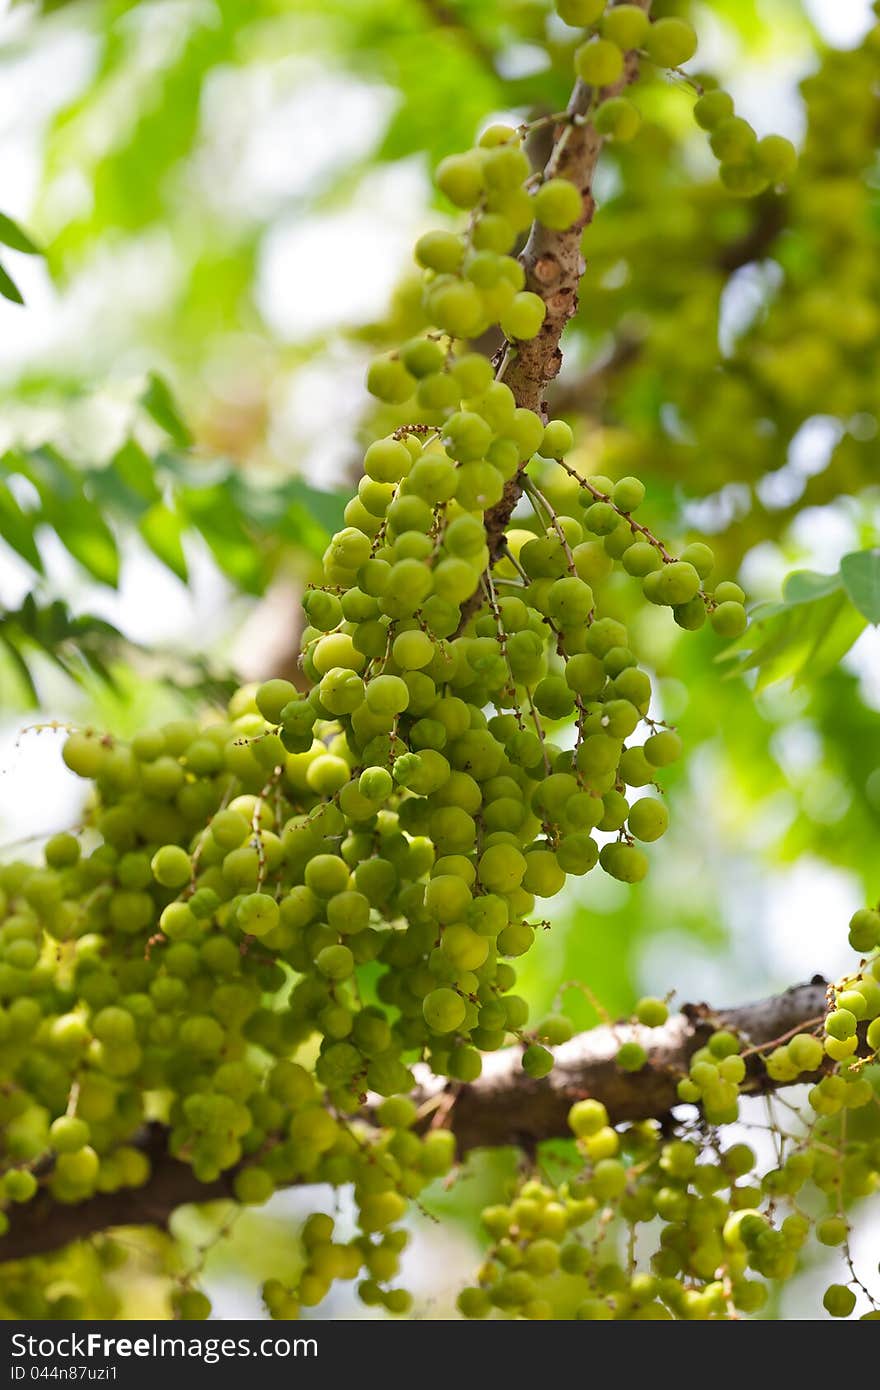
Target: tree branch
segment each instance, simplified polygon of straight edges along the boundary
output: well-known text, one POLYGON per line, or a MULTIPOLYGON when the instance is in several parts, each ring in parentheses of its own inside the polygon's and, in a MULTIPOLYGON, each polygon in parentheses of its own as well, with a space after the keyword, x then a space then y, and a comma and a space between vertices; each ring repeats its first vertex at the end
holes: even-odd
MULTIPOLYGON (((510 388, 518 407, 531 409, 546 419, 545 390, 561 369, 562 357, 560 342, 564 328, 577 311, 579 287, 585 268, 581 247, 582 234, 594 215, 596 205, 591 188, 604 139, 587 116, 595 97, 604 98, 620 94, 638 76, 638 58, 635 50, 626 54, 623 73, 618 81, 598 93, 578 79, 567 107, 568 120, 557 135, 544 169, 544 177, 565 177, 582 192, 582 216, 566 231, 551 230, 534 221, 528 240, 519 257, 525 271, 526 289, 540 296, 547 307, 544 322, 536 338, 500 349, 499 374, 510 388)), ((491 567, 502 555, 506 529, 522 493, 524 473, 522 467, 505 486, 501 500, 485 513, 484 523, 491 567)), ((480 606, 483 595, 482 585, 462 604, 459 633, 480 606)), ((646 10, 652 0, 636 0, 646 10)))
MULTIPOLYGON (((572 1102, 590 1095, 604 1102, 613 1123, 666 1116, 677 1105, 676 1081, 687 1072, 689 1058, 718 1027, 734 1029, 749 1046, 768 1045, 797 1028, 813 1026, 825 1011, 826 981, 820 978, 755 1003, 712 1011, 706 1004, 686 1005, 661 1028, 649 1029, 627 1023, 593 1028, 555 1049, 555 1067, 548 1077, 534 1081, 522 1071, 519 1047, 486 1054, 482 1076, 472 1084, 455 1085, 417 1066, 418 1088, 413 1097, 423 1111, 425 1129, 442 1114, 442 1125, 454 1132, 460 1157, 478 1147, 525 1145, 568 1134, 566 1118, 572 1102), (632 1040, 640 1042, 649 1056, 645 1067, 635 1073, 620 1071, 615 1060, 620 1044, 632 1040)), ((144 1130, 138 1144, 151 1159, 152 1173, 144 1187, 96 1196, 76 1205, 57 1204, 45 1188, 32 1202, 9 1210, 10 1229, 0 1240, 0 1263, 58 1250, 69 1243, 117 1226, 166 1226, 173 1212, 183 1204, 232 1198, 234 1168, 210 1185, 198 1182, 190 1167, 168 1154, 166 1127, 153 1123, 144 1130)), ((757 1094, 777 1088, 754 1054, 748 1060, 747 1089, 757 1094)))

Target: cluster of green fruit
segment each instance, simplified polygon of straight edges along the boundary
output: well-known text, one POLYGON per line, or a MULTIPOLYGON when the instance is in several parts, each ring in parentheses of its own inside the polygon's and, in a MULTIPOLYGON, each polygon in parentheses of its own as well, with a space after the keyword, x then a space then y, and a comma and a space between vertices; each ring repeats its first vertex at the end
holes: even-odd
MULTIPOLYGON (((450 339, 475 339, 497 325, 512 347, 539 335, 547 312, 544 298, 526 285, 525 269, 512 251, 533 222, 558 232, 582 225, 587 215, 582 191, 568 179, 550 171, 534 172, 524 146, 530 127, 493 124, 482 133, 475 149, 443 158, 436 173, 437 187, 455 207, 471 213, 465 232, 431 231, 418 240, 415 257, 425 272, 422 308, 427 324, 450 339)), ((675 69, 694 55, 697 40, 691 25, 677 17, 651 21, 642 6, 627 4, 606 8, 597 2, 557 6, 565 22, 596 31, 574 51, 574 71, 592 92, 586 111, 559 120, 589 122, 600 138, 626 141, 636 134, 641 120, 637 108, 617 90, 635 78, 639 67, 626 71, 627 54, 639 56, 661 69, 675 69)), ((795 163, 794 147, 784 137, 771 135, 759 141, 749 124, 733 114, 733 99, 718 89, 699 96, 694 113, 700 125, 711 132, 712 147, 721 160, 722 177, 731 191, 751 196, 790 177, 795 163)), ((414 400, 423 413, 444 410, 462 397, 482 394, 483 382, 469 379, 470 364, 449 371, 448 352, 441 340, 420 338, 374 362, 367 381, 373 395, 392 405, 414 400)), ((494 486, 502 488, 505 474, 513 465, 511 450, 503 449, 488 460, 502 477, 494 486)), ((497 390, 492 403, 496 411, 513 412, 513 405, 497 390)), ((478 449, 470 457, 485 462, 485 452, 478 449)), ((504 430, 505 437, 517 436, 518 430, 504 430)))
MULTIPOLYGON (((627 627, 604 606, 608 578, 628 584, 634 619, 665 606, 680 627, 736 638, 746 626, 743 590, 725 580, 710 586, 715 558, 699 541, 674 554, 636 517, 646 491, 637 477, 583 476, 575 465, 570 427, 517 406, 503 363, 541 330, 546 310, 511 251, 531 221, 561 232, 580 223, 582 194, 564 178, 533 179, 519 129, 492 126, 469 154, 443 161, 437 182, 450 201, 471 213, 466 233, 428 232, 417 245, 427 329, 369 368, 369 390, 413 419, 367 448, 362 479, 324 558, 323 585, 307 591, 302 663, 308 694, 280 679, 238 692, 224 718, 170 723, 125 742, 89 731, 69 734, 64 761, 96 788, 84 835, 51 837, 41 866, 14 863, 0 870, 0 1105, 3 1208, 31 1202, 43 1188, 62 1204, 147 1183, 151 1170, 141 1140, 147 1120, 167 1125, 170 1149, 206 1185, 222 1183, 240 1204, 260 1205, 283 1185, 310 1181, 354 1188, 360 1232, 345 1242, 320 1212, 305 1223, 303 1271, 295 1285, 268 1278, 263 1297, 272 1317, 292 1317, 323 1299, 334 1280, 356 1279, 363 1303, 404 1314, 411 1305, 397 1278, 408 1202, 454 1165, 454 1139, 443 1127, 421 1133, 413 1064, 457 1084, 477 1079, 484 1054, 517 1042, 529 1077, 546 1076, 571 1026, 555 1015, 531 1028, 513 962, 533 945, 535 904, 598 865, 625 884, 641 881, 669 815, 656 794, 639 795, 682 751, 678 734, 651 718, 652 680, 639 665, 627 627), (496 324, 509 342, 498 372, 465 341, 496 324), (524 505, 500 536, 492 511, 519 497, 524 505), (368 1128, 359 1117, 368 1091, 381 1098, 368 1128), (559 479, 568 486, 564 508, 553 504, 559 479)), ((847 1242, 841 1201, 872 1186, 880 1157, 871 1145, 836 1142, 832 1127, 871 1098, 855 1054, 861 1021, 874 1048, 880 989, 874 964, 839 991, 823 1042, 808 1033, 779 1044, 766 1061, 772 1080, 825 1071, 810 1093, 823 1143, 801 1142, 759 1183, 751 1151, 739 1144, 701 1163, 699 1143, 663 1136, 653 1122, 617 1128, 596 1100, 573 1106, 577 1174, 554 1185, 529 1178, 508 1205, 485 1213, 494 1246, 476 1287, 461 1294, 464 1315, 707 1318, 760 1308, 767 1278, 787 1278, 811 1225, 799 1209, 774 1226, 773 1212, 809 1179, 835 1206, 816 1228, 827 1244, 847 1242), (661 1233, 647 1273, 611 1247, 658 1217, 661 1233)), ((694 54, 693 31, 679 19, 648 20, 641 7, 558 0, 562 19, 596 31, 575 52, 579 78, 600 90, 622 81, 629 51, 673 69, 694 54)), ((714 1127, 733 1122, 747 1069, 737 1037, 718 1031, 693 1057, 679 1097, 700 1107, 700 1141, 712 1149, 714 1127)), ((696 112, 743 192, 785 171, 789 157, 780 144, 730 145, 732 110, 716 91, 702 96, 696 112)), ((600 134, 625 139, 639 123, 635 106, 603 90, 588 114, 600 134)), ((859 951, 880 943, 880 916, 862 913, 850 934, 859 951)), ((184 1281, 174 1304, 178 1316, 207 1316, 207 1299, 184 1281)), ((645 999, 635 1012, 642 1028, 660 1028, 669 1013, 664 1000, 645 999)), ((629 1042, 617 1056, 621 1071, 637 1072, 649 1061, 645 1047, 629 1042)), ((3 1270, 0 1295, 23 1307, 17 1272, 3 1270)), ((851 1289, 833 1285, 828 1311, 844 1311, 851 1289)))
MULTIPOLYGON (((796 1272, 799 1254, 811 1236, 822 1246, 840 1249, 846 1263, 846 1281, 829 1285, 823 1306, 833 1317, 849 1317, 864 1287, 853 1269, 845 1205, 874 1191, 880 1181, 880 1146, 874 1136, 846 1137, 846 1116, 875 1102, 874 1089, 859 1065, 847 1061, 822 1075, 809 1094, 815 1118, 802 1135, 794 1136, 772 1121, 766 1126, 776 1145, 777 1163, 760 1173, 755 1151, 742 1141, 722 1150, 717 1129, 738 1119, 738 1088, 747 1076, 739 1038, 720 1029, 692 1056, 689 1073, 679 1084, 681 1101, 698 1105, 709 1129, 680 1126, 689 1137, 671 1137, 655 1120, 614 1127, 605 1106, 595 1098, 577 1101, 568 1120, 576 1139, 574 1159, 547 1144, 538 1157, 539 1178, 528 1175, 514 1183, 508 1203, 485 1208, 482 1221, 492 1242, 474 1284, 462 1290, 457 1305, 466 1318, 483 1318, 495 1312, 507 1317, 601 1320, 729 1319, 759 1311, 768 1300, 768 1282, 782 1283, 796 1272)), ((770 1077, 790 1081, 830 1064, 822 1043, 814 1034, 800 1033, 765 1059, 770 1077), (784 1052, 791 1068, 783 1076, 778 1065, 784 1052)), ((643 1000, 635 1016, 645 1027, 663 1025, 667 1009, 663 1000, 643 1000)), ((880 1318, 874 1302, 862 1318, 880 1318)), ((623 1070, 637 1070, 618 1054, 623 1070)))
MULTIPOLYGON (((600 90, 623 81, 627 54, 634 54, 642 65, 675 71, 695 56, 698 38, 691 24, 677 16, 651 20, 644 5, 622 4, 607 7, 601 0, 558 0, 557 11, 566 24, 593 29, 591 37, 574 51, 575 72, 583 82, 600 90)), ((772 134, 759 140, 749 123, 734 114, 734 103, 729 94, 715 87, 707 91, 700 87, 694 113, 698 124, 710 133, 711 148, 719 161, 721 181, 730 192, 747 197, 757 196, 769 186, 786 182, 794 171, 796 160, 795 148, 787 138, 772 134)), ((640 121, 637 109, 625 98, 615 94, 600 102, 591 117, 600 135, 628 139, 637 132, 640 121)))

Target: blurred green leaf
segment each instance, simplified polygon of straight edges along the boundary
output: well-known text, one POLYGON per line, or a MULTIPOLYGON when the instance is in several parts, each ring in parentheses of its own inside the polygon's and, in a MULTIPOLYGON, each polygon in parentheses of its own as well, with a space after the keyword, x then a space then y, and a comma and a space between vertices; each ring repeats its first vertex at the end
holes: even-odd
POLYGON ((782 603, 764 605, 753 613, 748 629, 719 659, 735 662, 735 673, 757 670, 757 689, 761 690, 775 682, 790 678, 796 687, 807 680, 814 680, 832 670, 851 647, 866 626, 865 617, 854 608, 839 575, 826 576, 802 572, 786 585, 786 598, 782 603))
POLYGON ((160 498, 160 490, 156 481, 154 462, 140 445, 134 439, 129 439, 116 453, 107 469, 127 489, 137 498, 149 505, 160 498))
POLYGON ((152 418, 173 440, 181 448, 189 448, 193 442, 191 433, 182 418, 169 387, 157 373, 151 372, 148 377, 148 384, 140 399, 144 408, 152 418))
POLYGON ((42 604, 30 593, 17 609, 0 610, 0 638, 24 687, 27 702, 33 706, 40 704, 38 690, 30 662, 32 654, 37 653, 49 660, 69 677, 79 682, 90 673, 111 689, 115 683, 110 667, 125 642, 120 632, 109 622, 89 613, 74 615, 65 603, 58 599, 42 604))
POLYGON ((880 548, 851 553, 841 559, 840 572, 844 586, 855 606, 874 627, 880 624, 880 548))
POLYGON ((84 474, 52 447, 47 445, 31 451, 24 458, 24 471, 38 490, 42 504, 43 520, 53 527, 62 544, 93 578, 111 587, 117 587, 119 575, 119 553, 113 533, 104 519, 101 507, 86 495, 84 474))
POLYGON ((301 504, 329 535, 341 528, 344 523, 344 510, 349 498, 348 493, 324 491, 313 487, 302 479, 297 478, 289 481, 285 486, 286 493, 289 498, 301 504))
POLYGON ((0 263, 0 294, 6 299, 12 302, 20 305, 24 304, 23 296, 15 283, 0 263))
MULTIPOLYGON (((38 572, 43 573, 43 564, 34 539, 32 517, 23 511, 6 483, 0 483, 0 537, 38 572)), ((0 463, 0 468, 13 467, 7 455, 0 463)))
POLYGON ((87 502, 78 499, 65 507, 63 514, 55 513, 54 524, 59 538, 72 556, 99 582, 115 588, 119 579, 119 555, 115 539, 97 509, 87 502))
POLYGON ((40 250, 21 228, 14 221, 4 214, 0 212, 0 243, 23 254, 38 255, 42 254, 40 250))
POLYGON ((798 570, 788 575, 783 584, 783 598, 787 606, 811 602, 840 590, 841 580, 838 574, 827 575, 810 570, 798 570))
POLYGON ((245 592, 260 593, 263 586, 263 566, 259 548, 248 534, 236 509, 230 506, 228 493, 222 484, 208 487, 183 489, 180 494, 180 504, 185 514, 204 538, 221 570, 245 592))
POLYGON ((139 523, 139 530, 152 551, 176 576, 186 583, 188 576, 188 569, 182 543, 183 526, 179 517, 162 503, 156 503, 141 515, 139 523))

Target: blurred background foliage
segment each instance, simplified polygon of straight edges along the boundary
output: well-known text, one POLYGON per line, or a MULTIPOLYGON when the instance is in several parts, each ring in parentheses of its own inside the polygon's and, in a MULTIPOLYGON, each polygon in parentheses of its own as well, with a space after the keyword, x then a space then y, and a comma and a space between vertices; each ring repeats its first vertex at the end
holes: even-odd
MULTIPOLYGON (((0 301, 0 818, 5 839, 49 833, 77 820, 77 795, 47 725, 66 720, 128 732, 145 720, 221 700, 234 681, 295 670, 299 595, 337 521, 365 438, 396 421, 362 390, 368 356, 421 327, 409 248, 416 234, 450 215, 430 186, 430 168, 492 118, 528 119, 564 106, 575 34, 551 18, 543 0, 25 0, 0 5, 0 205, 45 253, 37 258, 4 237, 3 261, 27 306, 0 301)), ((606 150, 596 188, 600 211, 584 238, 588 274, 549 406, 573 423, 584 470, 645 479, 650 524, 673 540, 704 535, 760 608, 754 630, 721 662, 711 635, 681 636, 663 611, 645 616, 638 637, 654 668, 662 715, 681 728, 689 758, 668 781, 673 827, 646 883, 632 889, 604 877, 554 903, 544 943, 522 969, 523 988, 542 1009, 569 980, 563 1001, 579 1025, 626 1012, 644 989, 725 1004, 845 966, 848 913, 880 892, 880 648, 871 593, 839 561, 878 546, 880 250, 880 42, 868 0, 660 0, 657 12, 690 14, 702 37, 693 72, 715 72, 759 131, 790 134, 801 152, 791 189, 740 202, 722 189, 684 81, 635 89, 645 122, 634 144, 606 150)), ((443 1316, 471 1255, 475 1213, 512 1159, 479 1161, 429 1208, 457 1218, 451 1229, 422 1222, 409 1277, 430 1316, 443 1316), (418 1281, 426 1244, 449 1289, 418 1281)), ((239 1279, 255 1242, 286 1240, 284 1218, 304 1209, 308 1194, 282 1195, 269 1210, 274 1222, 248 1214, 209 1258, 219 1315, 258 1315, 239 1279)), ((126 1271, 127 1312, 151 1317, 163 1243, 150 1240, 126 1271)), ((211 1221, 183 1213, 195 1249, 211 1221)), ((564 497, 565 476, 549 469, 545 489, 564 497)), ((797 1317, 797 1284, 783 1313, 797 1317)), ((336 1295, 325 1314, 349 1314, 336 1295)))

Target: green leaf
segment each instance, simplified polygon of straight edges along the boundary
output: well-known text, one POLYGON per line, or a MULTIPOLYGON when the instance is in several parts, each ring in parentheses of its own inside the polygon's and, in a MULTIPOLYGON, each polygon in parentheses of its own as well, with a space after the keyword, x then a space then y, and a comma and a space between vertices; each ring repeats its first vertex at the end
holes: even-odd
POLYGON ((140 399, 144 408, 155 422, 168 434, 180 448, 189 448, 193 442, 191 433, 183 421, 169 387, 161 377, 152 371, 148 377, 148 384, 140 399))
POLYGON ((0 263, 0 295, 12 302, 20 305, 24 305, 24 299, 15 283, 0 263))
POLYGON ((783 598, 787 606, 809 602, 837 591, 841 588, 841 579, 839 574, 828 575, 808 570, 792 572, 783 583, 783 598))
POLYGON ((110 473, 140 504, 152 504, 160 499, 161 493, 156 481, 154 462, 135 440, 129 439, 121 447, 112 458, 105 472, 110 473))
POLYGON ((15 642, 11 632, 6 630, 3 624, 0 624, 0 641, 4 645, 21 680, 25 690, 27 707, 36 708, 39 704, 39 696, 32 676, 26 661, 15 642))
POLYGON ((4 214, 0 212, 0 242, 10 248, 23 254, 36 255, 42 255, 40 249, 14 221, 4 214))
POLYGON ((152 551, 179 579, 186 583, 188 576, 187 563, 182 544, 183 525, 177 514, 161 503, 156 503, 140 517, 139 530, 152 551))
POLYGON ((314 488, 301 479, 297 478, 289 481, 284 488, 285 494, 290 500, 300 503, 330 536, 344 525, 344 509, 349 499, 349 494, 341 492, 331 492, 314 488))
POLYGON ((757 671, 757 690, 778 681, 790 678, 795 686, 824 675, 836 666, 864 629, 866 620, 853 606, 843 588, 836 587, 810 601, 802 597, 789 604, 767 605, 753 613, 748 631, 723 655, 723 659, 736 661, 735 673, 753 669, 757 671))
POLYGON ((222 571, 245 592, 259 594, 264 587, 266 576, 263 558, 258 542, 248 534, 236 507, 232 505, 228 489, 221 484, 208 487, 181 489, 179 504, 187 517, 202 535, 222 571))
POLYGON ((855 607, 874 626, 880 625, 880 547, 869 550, 851 553, 841 558, 840 573, 845 588, 855 607))
MULTIPOLYGON (((0 482, 0 537, 39 573, 43 573, 43 564, 34 539, 34 528, 37 518, 30 516, 22 510, 10 489, 4 484, 0 482)), ((0 464, 2 468, 8 461, 8 455, 0 464)))
POLYGON ((84 499, 65 504, 64 509, 57 512, 53 520, 59 539, 72 556, 99 582, 115 588, 119 579, 119 556, 115 538, 96 508, 84 499))

